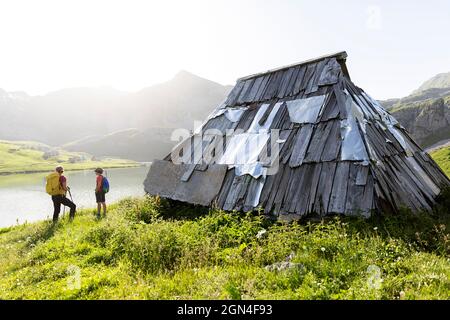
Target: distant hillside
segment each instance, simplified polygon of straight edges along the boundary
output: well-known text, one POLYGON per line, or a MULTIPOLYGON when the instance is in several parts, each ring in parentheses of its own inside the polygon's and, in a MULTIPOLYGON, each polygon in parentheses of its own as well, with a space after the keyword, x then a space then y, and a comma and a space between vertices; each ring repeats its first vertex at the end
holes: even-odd
POLYGON ((389 110, 412 135, 419 144, 423 147, 428 147, 443 140, 450 139, 450 73, 444 73, 436 76, 428 80, 410 95, 400 99, 391 99, 381 102, 384 107, 389 110))
POLYGON ((430 99, 398 105, 391 110, 391 112, 398 120, 413 136, 418 143, 423 147, 427 147, 440 141, 445 140, 450 138, 450 95, 442 98, 430 99))
POLYGON ((379 102, 383 105, 384 108, 388 110, 393 109, 391 108, 401 100, 398 98, 391 98, 393 99, 384 100, 379 102))
POLYGON ((445 147, 434 151, 430 154, 432 157, 439 165, 442 169, 447 175, 450 179, 450 146, 445 147))
POLYGON ((123 125, 131 126, 111 132, 107 134, 90 136, 65 144, 64 149, 84 151, 99 156, 111 156, 128 158, 139 161, 149 161, 166 156, 176 143, 170 140, 172 131, 177 128, 193 129, 194 121, 203 121, 208 114, 226 97, 232 86, 223 86, 214 82, 198 77, 183 70, 170 81, 147 88, 123 98, 120 105, 127 106, 126 111, 121 111, 124 119, 123 125))
POLYGON ((140 165, 133 161, 107 158, 101 159, 93 158, 91 154, 76 152, 69 152, 60 148, 54 148, 44 144, 28 141, 10 141, 0 140, 0 175, 15 173, 27 173, 47 171, 52 170, 58 165, 62 165, 67 169, 75 170, 86 169, 92 169, 98 167, 112 168, 121 167, 130 167, 140 165))
POLYGON ((222 102, 231 90, 232 86, 223 86, 219 84, 192 74, 185 71, 181 71, 170 81, 147 88, 127 97, 126 103, 127 107, 127 112, 134 116, 135 120, 133 127, 143 130, 151 128, 187 128, 192 129, 194 121, 203 121, 208 114, 221 102, 222 102))
POLYGON ((33 140, 56 146, 69 144, 71 150, 88 152, 98 156, 109 155, 127 156, 131 153, 133 159, 149 161, 170 151, 169 135, 160 136, 162 132, 169 133, 175 128, 193 129, 194 121, 202 121, 227 95, 232 87, 219 84, 181 70, 172 80, 146 88, 134 93, 125 93, 109 87, 85 88, 70 88, 57 91, 41 96, 30 96, 21 92, 7 92, 0 89, 0 139, 15 140, 33 140), (134 133, 128 128, 136 128, 134 133))
POLYGON ((22 96, 12 95, 4 91, 0 93, 0 114, 6 111, 7 115, 0 118, 0 139, 17 140, 27 140, 40 141, 47 144, 56 145, 93 134, 105 134, 119 126, 114 119, 114 105, 126 94, 111 88, 103 87, 95 88, 73 88, 60 90, 41 96, 22 96))
MULTIPOLYGON (((169 140, 172 129, 181 128, 193 129, 194 121, 202 121, 227 95, 231 88, 197 76, 182 70, 170 80, 141 90, 134 93, 126 93, 108 87, 63 89, 41 96, 30 96, 22 92, 6 92, 0 89, 0 139, 15 140, 33 140, 52 145, 63 145, 73 151, 83 151, 98 156, 114 156, 130 158, 141 161, 148 161, 164 156, 175 143, 169 140)), ((450 138, 450 73, 442 73, 428 80, 409 96, 381 101, 409 132, 423 148, 450 138)))
POLYGON ((110 156, 133 159, 137 161, 150 161, 164 157, 169 153, 174 144, 170 139, 172 129, 162 128, 152 128, 144 132, 137 129, 128 129, 101 136, 92 136, 70 143, 63 145, 64 148, 72 151, 81 150, 97 156, 110 156))
POLYGON ((441 73, 424 82, 414 93, 422 92, 429 89, 438 88, 450 88, 450 72, 446 72, 448 73, 441 73))

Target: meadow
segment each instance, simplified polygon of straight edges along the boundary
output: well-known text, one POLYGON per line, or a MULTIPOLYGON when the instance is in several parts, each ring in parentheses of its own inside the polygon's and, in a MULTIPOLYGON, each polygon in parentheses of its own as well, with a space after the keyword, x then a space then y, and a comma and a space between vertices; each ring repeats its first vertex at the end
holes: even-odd
POLYGON ((447 299, 450 295, 450 236, 448 228, 450 220, 450 195, 447 190, 433 213, 412 214, 406 210, 397 216, 375 216, 366 220, 356 217, 332 217, 316 221, 304 221, 289 223, 275 222, 257 213, 236 213, 184 205, 153 197, 127 198, 111 206, 107 217, 97 222, 91 209, 80 212, 73 223, 69 223, 66 216, 56 226, 47 221, 0 229, 0 299, 447 299))
POLYGON ((76 152, 69 152, 62 149, 51 149, 47 146, 36 142, 22 141, 8 141, 0 140, 0 175, 23 173, 32 173, 49 171, 53 171, 57 165, 62 165, 67 170, 78 170, 93 169, 97 167, 111 168, 130 167, 140 165, 135 161, 111 158, 106 158, 96 159, 89 154, 76 152))
POLYGON ((435 151, 430 154, 434 160, 441 168, 446 174, 449 178, 450 176, 450 147, 445 147, 435 151))

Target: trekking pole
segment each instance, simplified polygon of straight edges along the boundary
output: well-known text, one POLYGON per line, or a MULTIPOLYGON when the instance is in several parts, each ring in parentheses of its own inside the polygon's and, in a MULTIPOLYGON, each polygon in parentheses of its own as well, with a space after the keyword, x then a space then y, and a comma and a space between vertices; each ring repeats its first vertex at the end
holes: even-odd
POLYGON ((72 194, 71 193, 70 189, 69 187, 68 192, 70 197, 72 202, 73 202, 72 194))
MULTIPOLYGON (((73 202, 72 196, 70 190, 70 188, 67 188, 68 194, 69 192, 70 197, 72 200, 71 201, 73 202)), ((66 207, 67 206, 63 205, 63 217, 65 217, 65 211, 66 207)))

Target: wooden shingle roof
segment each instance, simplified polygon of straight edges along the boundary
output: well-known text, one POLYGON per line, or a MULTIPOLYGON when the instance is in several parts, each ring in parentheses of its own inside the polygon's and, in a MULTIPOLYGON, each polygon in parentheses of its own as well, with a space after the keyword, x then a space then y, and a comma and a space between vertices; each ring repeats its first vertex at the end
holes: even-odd
POLYGON ((208 206, 213 205, 226 210, 252 210, 261 207, 265 213, 283 219, 295 219, 308 214, 361 214, 368 216, 373 212, 398 211, 403 205, 414 210, 430 209, 442 187, 450 185, 450 181, 434 162, 411 138, 405 130, 378 102, 352 83, 345 66, 346 52, 341 52, 238 79, 236 85, 223 103, 215 109, 197 132, 183 142, 164 160, 154 161, 144 185, 147 193, 185 202, 208 206))
MULTIPOLYGON (((306 60, 292 64, 276 68, 250 75, 239 78, 238 81, 241 80, 245 81, 246 80, 256 77, 276 72, 281 71, 292 68, 295 68, 304 65, 316 63, 322 60, 328 59, 335 58, 338 62, 345 63, 347 56, 348 56, 346 51, 341 51, 334 53, 325 55, 318 57, 306 60)), ((344 75, 348 76, 348 72, 344 75)))

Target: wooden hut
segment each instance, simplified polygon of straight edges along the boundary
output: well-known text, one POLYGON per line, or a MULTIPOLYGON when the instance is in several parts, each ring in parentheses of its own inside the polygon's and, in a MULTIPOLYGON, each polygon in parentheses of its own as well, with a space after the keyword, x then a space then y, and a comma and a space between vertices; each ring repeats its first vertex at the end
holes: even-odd
POLYGON ((260 208, 267 214, 283 219, 297 219, 308 214, 339 214, 368 216, 372 213, 397 212, 402 207, 409 207, 414 211, 429 210, 443 187, 450 185, 450 181, 428 154, 419 147, 400 124, 374 99, 352 83, 345 63, 347 56, 346 51, 329 55, 238 79, 237 83, 224 102, 215 109, 199 129, 181 143, 163 160, 154 161, 144 182, 146 193, 194 204, 217 207, 226 210, 252 210, 260 208))

